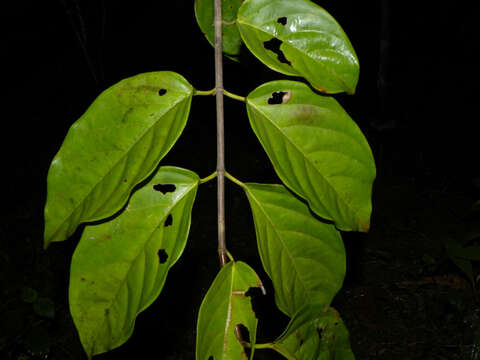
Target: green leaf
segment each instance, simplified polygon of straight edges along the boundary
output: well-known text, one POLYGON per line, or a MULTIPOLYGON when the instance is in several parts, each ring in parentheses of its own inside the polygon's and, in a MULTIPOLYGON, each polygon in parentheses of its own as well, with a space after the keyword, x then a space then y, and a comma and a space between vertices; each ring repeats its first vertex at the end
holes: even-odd
POLYGON ((136 316, 153 302, 158 296, 164 284, 168 271, 180 257, 185 247, 190 225, 191 212, 199 181, 197 174, 187 170, 173 167, 161 167, 150 182, 134 193, 124 212, 114 219, 99 225, 87 226, 72 258, 69 296, 71 313, 80 336, 84 348, 89 357, 120 346, 129 338, 133 330, 136 316))
POLYGON ((316 219, 310 212, 307 205, 291 194, 284 186, 276 185, 253 184, 249 182, 244 188, 251 206, 255 225, 258 246, 261 259, 266 272, 272 280, 274 286, 276 303, 280 310, 291 317, 306 304, 319 303, 328 306, 335 295, 341 289, 346 269, 345 249, 340 235, 333 225, 324 223, 316 219))
POLYGON ((47 200, 45 210, 45 248, 53 241, 62 241, 72 234, 80 223, 100 220, 112 215, 124 206, 132 189, 151 174, 161 160, 172 147, 184 129, 188 116, 193 90, 192 86, 180 75, 170 72, 156 72, 142 74, 123 80, 106 90, 95 100, 82 117, 72 125, 59 151, 53 160, 48 174, 47 187, 47 200))
POLYGON ((333 220, 339 229, 347 231, 351 230, 368 231, 370 223, 372 186, 376 171, 372 152, 362 132, 333 97, 317 95, 305 84, 292 81, 275 81, 261 85, 247 96, 247 110, 251 125, 272 163, 280 179, 299 196, 307 200, 312 210, 319 216, 328 220, 333 220))
POLYGON ((242 39, 251 52, 268 67, 286 75, 301 76, 311 83, 313 87, 322 92, 333 93, 343 92, 354 93, 358 81, 359 71, 359 63, 353 47, 343 30, 333 17, 322 8, 308 0, 245 0, 238 12, 237 23, 242 39))
POLYGON ((274 342, 272 348, 283 355, 288 359, 303 360, 311 360, 315 359, 328 360, 353 360, 354 356, 350 347, 348 331, 336 310, 332 308, 326 308, 320 304, 315 304, 305 307, 296 314, 287 327, 286 331, 274 342))
MULTIPOLYGON (((196 360, 234 360, 247 358, 243 345, 235 333, 235 328, 240 325, 247 329, 250 344, 255 344, 256 336, 257 319, 252 309, 251 301, 247 293, 250 288, 262 286, 257 274, 245 263, 231 261, 220 270, 202 302, 199 313, 197 327, 196 360)), ((249 358, 253 359, 253 348, 249 358)), ((242 333, 244 341, 247 334, 242 333)))
MULTIPOLYGON (((242 43, 239 31, 235 23, 238 10, 243 1, 244 0, 222 0, 222 15, 223 19, 222 34, 222 47, 225 54, 234 60, 237 60, 242 43)), ((213 47, 215 46, 214 25, 214 1, 210 0, 195 0, 194 7, 197 23, 209 42, 213 47)))

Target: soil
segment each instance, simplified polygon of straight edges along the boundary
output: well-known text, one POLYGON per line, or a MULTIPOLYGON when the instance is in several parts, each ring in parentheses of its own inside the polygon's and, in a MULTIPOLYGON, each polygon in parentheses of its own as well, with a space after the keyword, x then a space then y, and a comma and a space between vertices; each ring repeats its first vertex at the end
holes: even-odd
MULTIPOLYGON (((377 159, 378 175, 374 188, 372 225, 369 234, 343 233, 348 256, 348 270, 344 286, 332 304, 340 313, 350 332, 351 345, 357 359, 478 359, 480 355, 480 310, 476 293, 468 279, 445 254, 444 239, 462 239, 471 232, 480 230, 478 218, 471 210, 475 194, 461 179, 429 173, 410 174, 397 162, 393 167, 389 146, 371 140, 377 159)), ((76 233, 71 240, 51 246, 46 252, 42 248, 42 209, 45 196, 39 191, 22 198, 2 213, 0 253, 1 294, 0 359, 85 359, 84 354, 69 313, 67 296, 69 262, 80 232, 76 233)), ((159 359, 194 359, 195 321, 200 303, 218 268, 216 254, 215 183, 204 184, 199 191, 194 210, 189 244, 182 258, 172 269, 162 294, 154 304, 138 317, 134 335, 125 345, 102 356, 97 359, 119 359, 143 351, 156 353, 159 359)), ((253 225, 247 202, 238 187, 227 183, 227 211, 232 217, 227 223, 231 251, 237 258, 248 262, 257 270, 265 283, 268 295, 256 303, 256 311, 259 316, 259 342, 273 340, 289 320, 275 309, 271 284, 263 271, 256 252, 253 225)), ((273 170, 263 165, 264 156, 259 154, 255 162, 241 161, 242 156, 232 160, 236 166, 235 170, 258 174, 259 180, 274 182, 273 170)), ((42 184, 48 159, 29 164, 32 177, 42 184)), ((257 352, 257 359, 281 359, 279 355, 266 350, 257 352)), ((17 186, 37 189, 37 185, 19 179, 17 186)), ((184 156, 181 152, 173 160, 184 156)))

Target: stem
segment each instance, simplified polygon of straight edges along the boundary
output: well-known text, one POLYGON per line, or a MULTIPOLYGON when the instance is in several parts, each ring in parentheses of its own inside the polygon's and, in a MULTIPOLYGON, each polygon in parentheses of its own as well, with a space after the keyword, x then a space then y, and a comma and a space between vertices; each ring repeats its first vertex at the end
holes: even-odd
POLYGON ((217 176, 217 172, 216 171, 214 172, 208 176, 204 178, 200 179, 199 183, 202 184, 207 182, 213 179, 217 176))
POLYGON ((245 188, 245 184, 227 172, 225 170, 225 176, 230 180, 236 184, 243 188, 245 188))
POLYGON ((224 90, 224 94, 229 97, 231 98, 239 101, 244 102, 246 101, 246 98, 239 95, 234 94, 226 90, 224 90))
POLYGON ((282 355, 288 360, 295 360, 298 358, 293 355, 287 350, 283 348, 278 346, 274 343, 267 343, 265 344, 254 344, 254 348, 257 349, 269 349, 273 350, 282 355))
POLYGON ((216 91, 216 89, 214 88, 210 90, 199 90, 195 89, 194 94, 195 95, 201 95, 206 96, 211 95, 215 95, 216 91))
POLYGON ((226 243, 225 236, 225 220, 224 185, 225 181, 224 144, 224 121, 223 86, 222 41, 222 0, 214 0, 214 18, 215 40, 215 77, 216 99, 217 129, 217 196, 218 240, 218 251, 221 268, 227 263, 226 243))

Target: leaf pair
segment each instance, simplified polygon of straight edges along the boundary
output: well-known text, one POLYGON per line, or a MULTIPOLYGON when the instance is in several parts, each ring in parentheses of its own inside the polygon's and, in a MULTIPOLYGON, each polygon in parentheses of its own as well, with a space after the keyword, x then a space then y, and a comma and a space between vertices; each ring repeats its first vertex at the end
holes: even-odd
MULTIPOLYGON (((224 12, 223 25, 223 51, 230 57, 236 58, 240 53, 242 41, 253 54, 268 67, 283 74, 303 77, 317 90, 328 93, 337 93, 341 92, 354 93, 358 81, 359 63, 354 50, 347 36, 335 19, 322 8, 308 0, 245 0, 222 0, 222 8, 224 12)), ((195 9, 197 22, 211 44, 214 45, 213 20, 213 1, 195 0, 195 9)))
MULTIPOLYGON (((277 306, 292 319, 283 334, 273 342, 262 346, 273 349, 289 360, 310 359, 333 359, 350 360, 354 358, 349 345, 348 332, 337 312, 329 306, 331 301, 342 285, 345 273, 345 252, 340 235, 333 225, 324 223, 313 217, 307 205, 293 195, 283 185, 273 185, 248 183, 242 185, 252 208, 260 256, 264 267, 273 282, 277 306)), ((197 327, 197 360, 222 359, 247 359, 246 348, 250 349, 250 359, 252 359, 256 341, 257 319, 251 307, 250 290, 261 285, 260 281, 254 271, 243 262, 229 262, 218 274, 203 301, 200 309, 197 327), (244 344, 247 339, 238 337, 238 327, 248 334, 248 345, 244 344)))
POLYGON ((105 91, 97 98, 82 117, 73 124, 51 165, 48 176, 47 201, 45 209, 45 248, 53 241, 62 241, 72 234, 80 223, 106 219, 116 213, 116 216, 100 224, 86 226, 72 259, 69 296, 70 309, 83 346, 89 357, 110 350, 124 343, 132 333, 136 316, 155 300, 163 287, 168 271, 184 250, 189 230, 191 212, 199 180, 195 173, 175 167, 161 167, 149 182, 135 192, 122 212, 118 213, 125 205, 134 187, 151 175, 161 160, 173 146, 185 127, 193 94, 193 88, 184 78, 174 72, 155 72, 138 75, 121 81, 105 91))

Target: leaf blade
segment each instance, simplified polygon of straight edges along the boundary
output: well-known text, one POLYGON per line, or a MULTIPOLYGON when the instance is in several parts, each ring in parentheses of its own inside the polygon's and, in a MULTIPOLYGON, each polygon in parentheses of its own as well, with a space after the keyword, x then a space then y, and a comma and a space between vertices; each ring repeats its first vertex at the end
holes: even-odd
MULTIPOLYGON (((223 19, 222 34, 222 41, 223 53, 237 62, 242 43, 239 31, 235 23, 238 10, 243 0, 222 0, 222 15, 223 19)), ((194 7, 195 15, 197 23, 210 44, 214 47, 215 42, 214 29, 214 9, 212 1, 199 0, 195 0, 194 7)))
POLYGON ((334 308, 326 308, 320 304, 313 304, 303 308, 292 318, 285 331, 273 344, 272 348, 281 353, 286 354, 297 360, 318 359, 353 360, 355 359, 350 347, 348 331, 338 313, 334 308))
POLYGON ((293 196, 284 186, 247 183, 244 188, 252 209, 257 237, 257 242, 261 260, 266 272, 272 280, 275 291, 275 300, 279 309, 286 314, 291 317, 301 308, 307 304, 318 303, 328 306, 335 295, 342 286, 346 268, 345 250, 339 233, 332 225, 323 223, 313 217, 305 204, 293 196))
POLYGON ((98 225, 87 226, 72 258, 69 293, 70 309, 83 346, 88 356, 99 354, 119 346, 127 340, 133 331, 136 316, 153 302, 159 296, 169 270, 181 255, 185 247, 190 225, 191 212, 199 181, 198 176, 188 170, 172 167, 161 167, 152 180, 144 187, 135 192, 124 212, 111 221, 98 225), (175 185, 175 191, 163 193, 153 188, 158 184, 175 185))
POLYGON ((275 81, 261 85, 247 96, 247 112, 251 126, 271 161, 277 174, 285 185, 308 202, 313 211, 322 218, 334 221, 339 229, 344 230, 368 231, 370 220, 372 187, 376 172, 373 156, 369 146, 361 131, 339 104, 332 98, 316 94, 304 84, 292 81, 275 81))
POLYGON ((246 0, 239 10, 237 22, 243 41, 252 53, 267 66, 286 75, 301 76, 311 83, 313 87, 322 92, 333 93, 343 92, 354 93, 358 81, 359 71, 359 62, 352 45, 341 27, 331 15, 318 5, 306 0, 246 0))
POLYGON ((165 155, 173 146, 185 127, 189 111, 194 88, 180 75, 170 72, 155 72, 137 75, 123 80, 106 90, 95 100, 82 117, 72 125, 59 151, 53 160, 49 170, 47 181, 47 201, 45 207, 45 248, 53 241, 62 241, 72 234, 78 225, 83 222, 100 220, 112 215, 122 208, 134 186, 148 177, 165 155))
MULTIPOLYGON (((231 261, 220 270, 202 302, 199 313, 197 326, 196 360, 207 360, 213 358, 217 360, 234 360, 247 358, 242 345, 235 334, 235 327, 240 324, 249 330, 250 343, 255 345, 257 320, 251 306, 251 302, 245 294, 250 288, 261 286, 260 280, 254 271, 245 263, 231 261)), ((253 348, 250 356, 253 357, 253 348)))

